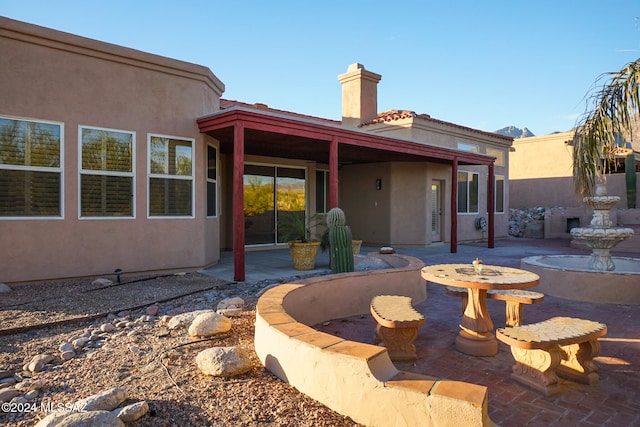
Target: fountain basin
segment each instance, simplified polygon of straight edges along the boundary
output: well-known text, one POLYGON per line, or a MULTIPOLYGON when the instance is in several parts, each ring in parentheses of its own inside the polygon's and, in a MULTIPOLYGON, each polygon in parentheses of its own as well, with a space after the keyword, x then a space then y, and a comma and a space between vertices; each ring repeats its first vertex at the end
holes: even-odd
POLYGON ((590 255, 544 255, 528 257, 521 260, 521 268, 540 275, 540 284, 534 289, 546 294, 575 301, 598 303, 625 304, 640 305, 640 258, 612 257, 615 267, 614 271, 607 271, 589 270, 590 255))

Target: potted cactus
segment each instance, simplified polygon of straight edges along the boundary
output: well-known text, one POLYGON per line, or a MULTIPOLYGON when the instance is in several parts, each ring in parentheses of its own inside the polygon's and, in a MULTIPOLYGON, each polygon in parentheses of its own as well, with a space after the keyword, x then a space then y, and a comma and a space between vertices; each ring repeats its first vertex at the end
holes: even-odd
POLYGON ((320 241, 315 238, 311 230, 311 225, 315 223, 315 215, 308 223, 303 212, 286 212, 279 218, 278 225, 278 234, 282 236, 282 240, 287 242, 291 253, 294 269, 299 270, 313 270, 315 266, 320 241))

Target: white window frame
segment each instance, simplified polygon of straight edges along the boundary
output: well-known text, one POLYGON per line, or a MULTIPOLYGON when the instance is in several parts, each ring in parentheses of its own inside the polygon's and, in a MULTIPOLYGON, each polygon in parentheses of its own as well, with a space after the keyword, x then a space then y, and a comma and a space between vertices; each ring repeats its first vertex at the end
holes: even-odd
MULTIPOLYGON (((318 177, 318 173, 322 173, 324 194, 322 196, 324 203, 325 207, 324 211, 320 212, 316 202, 316 213, 320 214, 324 214, 328 213, 329 203, 329 175, 330 171, 325 169, 316 169, 316 181, 318 177)), ((317 203, 318 196, 316 193, 315 197, 317 203)), ((317 188, 317 182, 316 184, 316 190, 317 188)))
POLYGON ((46 124, 59 126, 60 130, 59 159, 59 167, 53 167, 32 166, 18 165, 13 165, 0 163, 0 169, 9 170, 43 172, 58 173, 60 176, 60 186, 59 197, 60 215, 28 216, 0 216, 0 220, 41 220, 64 219, 64 172, 64 123, 60 122, 30 118, 20 117, 14 116, 0 115, 2 119, 46 124))
POLYGON ((104 219, 109 220, 128 220, 136 218, 136 176, 135 172, 136 166, 136 132, 128 130, 116 129, 83 125, 78 125, 78 169, 79 173, 78 186, 78 218, 85 220, 100 220, 104 219), (131 197, 132 209, 132 214, 129 216, 82 216, 82 175, 119 176, 128 177, 132 177, 132 193, 131 197), (100 170, 84 170, 82 164, 82 129, 88 129, 131 134, 132 138, 131 145, 131 172, 124 172, 100 170))
POLYGON ((147 136, 147 218, 152 219, 191 219, 195 218, 195 173, 196 169, 195 154, 195 139, 191 138, 171 135, 148 133, 147 136), (151 188, 150 184, 152 178, 159 179, 168 179, 187 180, 191 181, 191 215, 151 215, 150 209, 151 207, 150 199, 151 195, 151 188), (160 138, 165 138, 183 141, 191 143, 191 175, 175 175, 151 173, 151 141, 153 137, 160 138))
POLYGON ((216 189, 215 194, 215 215, 209 215, 208 208, 208 202, 209 204, 208 195, 208 188, 206 192, 207 198, 205 206, 206 218, 217 218, 220 214, 220 202, 218 181, 219 173, 219 148, 212 144, 207 144, 206 147, 207 152, 205 158, 206 165, 205 170, 206 184, 207 188, 209 184, 214 184, 216 189), (216 156, 215 161, 216 163, 215 168, 216 174, 215 178, 210 178, 208 171, 209 167, 208 163, 209 159, 209 154, 208 152, 209 148, 213 148, 216 152, 216 156))
POLYGON ((506 180, 504 175, 495 175, 494 190, 494 213, 500 214, 504 214, 505 212, 505 192, 506 180), (497 184, 500 179, 502 182, 502 211, 498 211, 497 208, 498 198, 497 187, 498 189, 497 184))
MULTIPOLYGON (((457 209, 458 210, 457 214, 461 215, 474 214, 478 214, 480 209, 480 175, 478 172, 474 172, 470 171, 461 170, 457 172, 460 174, 463 173, 467 174, 467 181, 466 179, 467 188, 466 195, 467 201, 466 205, 467 205, 466 211, 460 211, 460 204, 458 204, 457 209), (470 183, 474 180, 468 178, 473 175, 477 175, 478 190, 477 188, 478 194, 478 206, 476 211, 470 211, 470 183)), ((458 179, 458 185, 460 182, 458 179)))

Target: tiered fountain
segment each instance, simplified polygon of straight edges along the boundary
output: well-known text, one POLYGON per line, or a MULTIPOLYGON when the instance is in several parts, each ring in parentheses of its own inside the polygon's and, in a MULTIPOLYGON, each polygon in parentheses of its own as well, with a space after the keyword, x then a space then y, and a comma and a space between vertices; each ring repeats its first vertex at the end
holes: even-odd
POLYGON ((592 249, 592 254, 589 260, 588 268, 592 270, 605 271, 611 271, 615 270, 615 264, 609 251, 622 241, 630 237, 635 233, 631 228, 613 227, 610 219, 609 212, 619 201, 620 197, 607 195, 605 184, 597 184, 596 189, 595 196, 589 197, 585 197, 583 201, 594 210, 591 223, 589 227, 571 229, 571 236, 575 239, 584 242, 588 247, 592 249))
POLYGON ((621 199, 616 196, 608 196, 604 185, 598 185, 594 196, 585 198, 584 202, 595 210, 589 227, 571 229, 571 234, 574 239, 584 242, 592 251, 591 256, 577 255, 552 255, 528 257, 521 260, 521 268, 540 275, 540 283, 536 289, 547 294, 573 300, 598 303, 631 304, 640 304, 640 259, 634 258, 612 257, 610 252, 617 244, 633 235, 634 231, 630 228, 613 227, 608 211, 621 199))

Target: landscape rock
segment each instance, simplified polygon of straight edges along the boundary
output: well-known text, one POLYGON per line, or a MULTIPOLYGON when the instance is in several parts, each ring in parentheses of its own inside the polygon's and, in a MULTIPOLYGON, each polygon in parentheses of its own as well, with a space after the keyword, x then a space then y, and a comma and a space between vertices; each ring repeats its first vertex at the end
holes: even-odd
POLYGON ((86 345, 90 340, 90 338, 88 337, 80 337, 82 338, 78 338, 72 341, 72 344, 74 348, 79 349, 85 347, 86 345))
POLYGON ((39 390, 31 390, 24 395, 24 398, 28 400, 32 400, 38 397, 40 392, 39 390))
POLYGON ((53 356, 46 354, 40 354, 33 357, 27 366, 27 370, 31 372, 38 372, 42 371, 45 365, 52 362, 55 358, 53 356))
POLYGON ((69 360, 75 357, 76 355, 75 351, 71 350, 63 352, 62 352, 60 356, 62 360, 67 361, 65 360, 69 360))
POLYGON ((111 411, 117 407, 128 398, 128 391, 123 387, 117 387, 88 397, 80 400, 74 405, 81 410, 88 411, 111 411))
POLYGON ((13 376, 14 373, 12 371, 8 370, 0 370, 0 379, 1 379, 13 376))
POLYGON ((5 384, 12 385, 17 383, 17 379, 14 377, 7 377, 0 380, 0 384, 5 384))
POLYGON ((112 412, 123 422, 127 423, 135 421, 139 419, 146 414, 149 410, 149 404, 145 401, 141 401, 125 406, 121 408, 114 409, 112 412))
POLYGON ((125 425, 116 415, 109 411, 99 410, 100 411, 81 412, 71 413, 63 419, 57 424, 53 424, 57 427, 124 427, 125 425))
POLYGON ((168 328, 173 330, 179 328, 186 327, 191 324, 196 317, 201 314, 208 313, 216 313, 212 310, 198 310, 176 315, 169 319, 168 324, 168 328))
POLYGON ((3 402, 8 402, 12 400, 16 396, 20 395, 20 391, 13 388, 3 388, 5 389, 0 389, 0 401, 3 402))
POLYGON ((114 330, 115 328, 115 326, 111 323, 105 323, 100 326, 100 330, 103 332, 110 332, 114 330))
POLYGON ((105 278, 98 278, 92 282, 92 285, 108 286, 113 284, 113 281, 110 280, 105 278))
POLYGON ((0 283, 0 293, 3 293, 12 291, 12 290, 9 286, 4 283, 0 283))
POLYGON ((52 412, 37 423, 34 427, 55 427, 59 425, 59 423, 70 414, 66 412, 52 412))
POLYGON ((147 307, 146 309, 146 313, 151 316, 155 316, 158 314, 159 310, 159 306, 158 304, 154 304, 152 305, 147 307))
POLYGON ((242 374, 247 372, 252 368, 252 364, 248 354, 247 350, 239 347, 214 347, 201 351, 196 357, 196 363, 201 372, 207 375, 216 376, 233 376, 242 374))
POLYGON ((232 308, 242 308, 245 306, 245 302, 242 298, 238 297, 234 297, 232 298, 228 298, 224 299, 218 303, 217 308, 217 310, 220 310, 232 308))
POLYGON ((58 350, 62 353, 69 351, 74 351, 74 347, 73 346, 70 342, 66 341, 65 342, 61 344, 58 348, 58 350))
POLYGON ((230 319, 214 312, 204 313, 197 316, 192 322, 188 329, 188 333, 190 336, 205 337, 227 332, 231 329, 232 323, 230 319))

